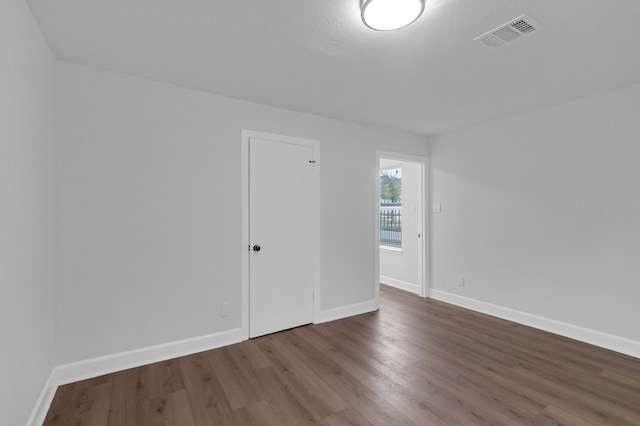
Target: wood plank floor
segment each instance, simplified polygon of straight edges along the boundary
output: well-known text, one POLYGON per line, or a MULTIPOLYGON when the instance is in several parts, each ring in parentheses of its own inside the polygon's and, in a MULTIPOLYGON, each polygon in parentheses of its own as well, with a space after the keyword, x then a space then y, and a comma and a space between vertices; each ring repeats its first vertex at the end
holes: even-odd
POLYGON ((120 372, 63 386, 58 389, 46 419, 46 425, 372 425, 640 425, 640 360, 436 301, 382 286, 380 311, 328 323, 297 328, 218 349, 120 372))

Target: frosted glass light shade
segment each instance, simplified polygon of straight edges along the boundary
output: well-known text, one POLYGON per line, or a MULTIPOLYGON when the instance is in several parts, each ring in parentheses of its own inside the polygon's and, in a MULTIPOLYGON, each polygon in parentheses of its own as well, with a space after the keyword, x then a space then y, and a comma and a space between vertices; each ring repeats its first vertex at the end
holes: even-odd
POLYGON ((361 0, 361 14, 363 22, 369 27, 375 30, 385 31, 398 29, 406 26, 418 19, 424 10, 425 0, 361 0))

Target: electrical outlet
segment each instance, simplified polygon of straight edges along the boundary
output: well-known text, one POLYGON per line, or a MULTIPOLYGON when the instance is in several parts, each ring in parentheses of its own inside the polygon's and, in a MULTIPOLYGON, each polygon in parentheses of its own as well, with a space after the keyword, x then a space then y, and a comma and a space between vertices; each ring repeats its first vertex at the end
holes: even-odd
POLYGON ((433 212, 436 213, 441 213, 442 211, 442 204, 440 203, 434 203, 433 206, 433 212))
POLYGON ((461 275, 460 274, 457 278, 457 282, 458 286, 464 287, 465 285, 465 277, 461 275))
POLYGON ((228 317, 230 314, 230 302, 220 303, 220 317, 228 317))

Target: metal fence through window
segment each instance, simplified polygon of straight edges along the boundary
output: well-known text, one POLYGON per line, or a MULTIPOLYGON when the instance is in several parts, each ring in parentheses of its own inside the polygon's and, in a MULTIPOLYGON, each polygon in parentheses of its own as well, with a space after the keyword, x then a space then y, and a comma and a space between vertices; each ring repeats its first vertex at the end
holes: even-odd
POLYGON ((396 204, 394 205, 383 205, 380 206, 380 245, 385 246, 400 248, 402 247, 402 237, 401 214, 401 206, 396 204))

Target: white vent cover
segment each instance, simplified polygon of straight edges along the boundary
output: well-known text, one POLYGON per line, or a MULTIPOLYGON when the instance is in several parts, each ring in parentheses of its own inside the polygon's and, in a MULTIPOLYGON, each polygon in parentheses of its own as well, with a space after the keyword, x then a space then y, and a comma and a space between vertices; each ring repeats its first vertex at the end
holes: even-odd
POLYGON ((484 34, 474 39, 474 40, 487 47, 494 48, 498 48, 535 32, 542 28, 539 24, 529 17, 523 15, 484 34))

